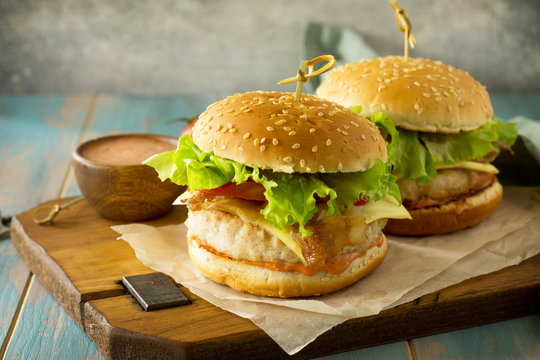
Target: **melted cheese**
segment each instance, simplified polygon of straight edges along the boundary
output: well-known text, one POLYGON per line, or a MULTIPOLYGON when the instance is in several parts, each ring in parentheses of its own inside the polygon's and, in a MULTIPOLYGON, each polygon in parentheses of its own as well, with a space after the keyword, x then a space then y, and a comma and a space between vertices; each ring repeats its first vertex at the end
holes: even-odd
POLYGON ((360 215, 364 216, 367 224, 369 224, 379 219, 385 218, 406 219, 411 219, 412 217, 404 206, 399 204, 395 198, 389 195, 379 201, 368 201, 364 206, 354 207, 345 214, 347 216, 356 216, 360 215))
POLYGON ((435 164, 436 169, 441 169, 460 168, 478 171, 492 174, 496 174, 499 172, 497 168, 491 164, 486 163, 482 163, 471 161, 461 161, 463 162, 458 162, 451 164, 435 164))

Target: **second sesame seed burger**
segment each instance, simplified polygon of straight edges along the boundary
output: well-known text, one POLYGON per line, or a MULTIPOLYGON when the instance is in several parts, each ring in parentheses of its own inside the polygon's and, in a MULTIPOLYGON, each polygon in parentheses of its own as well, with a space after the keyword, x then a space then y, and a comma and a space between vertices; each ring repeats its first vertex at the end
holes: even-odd
POLYGON ((181 136, 177 150, 152 157, 145 162, 157 170, 160 177, 190 188, 180 199, 188 206, 188 247, 192 261, 204 275, 215 281, 252 294, 277 297, 296 297, 326 294, 350 285, 376 268, 384 258, 387 251, 387 243, 382 231, 388 217, 408 217, 408 213, 400 203, 399 191, 387 163, 386 143, 375 125, 353 111, 329 101, 305 94, 296 102, 292 93, 278 92, 249 92, 228 97, 209 106, 196 122, 190 135, 181 136))
POLYGON ((352 108, 377 123, 389 143, 389 159, 393 164, 393 174, 397 176, 403 202, 412 215, 412 220, 401 219, 388 221, 385 231, 396 235, 424 235, 448 233, 472 226, 487 218, 496 208, 502 198, 502 187, 496 177, 497 170, 491 163, 502 148, 509 149, 516 139, 516 128, 511 124, 495 120, 488 93, 484 87, 467 73, 451 66, 421 58, 409 58, 390 56, 352 63, 336 68, 321 84, 317 90, 317 95, 352 108))

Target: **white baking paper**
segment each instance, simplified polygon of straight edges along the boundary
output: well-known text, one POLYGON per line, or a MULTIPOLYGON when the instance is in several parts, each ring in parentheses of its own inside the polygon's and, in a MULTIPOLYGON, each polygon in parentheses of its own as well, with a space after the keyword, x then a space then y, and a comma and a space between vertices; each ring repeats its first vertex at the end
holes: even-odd
POLYGON ((333 326, 352 318, 374 315, 385 309, 413 300, 418 297, 460 282, 468 278, 495 271, 508 266, 517 264, 527 258, 540 253, 540 188, 520 187, 505 187, 504 197, 500 205, 490 217, 475 227, 452 234, 424 237, 400 237, 388 236, 389 248, 387 257, 375 271, 352 286, 329 295, 304 299, 279 299, 245 294, 215 283, 203 277, 191 262, 187 253, 186 228, 183 224, 154 227, 143 224, 133 224, 113 226, 113 230, 121 234, 119 238, 124 240, 132 246, 138 259, 152 269, 166 273, 191 291, 214 305, 250 320, 264 331, 289 354, 294 354, 333 326))

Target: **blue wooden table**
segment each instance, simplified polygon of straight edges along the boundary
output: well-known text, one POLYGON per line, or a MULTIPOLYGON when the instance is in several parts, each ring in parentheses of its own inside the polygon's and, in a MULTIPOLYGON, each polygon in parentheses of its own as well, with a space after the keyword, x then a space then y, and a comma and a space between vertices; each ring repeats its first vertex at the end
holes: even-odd
MULTIPOLYGON (((189 118, 203 111, 209 103, 217 100, 218 96, 169 96, 151 97, 86 95, 72 96, 49 96, 28 95, 24 96, 0 96, 0 213, 5 217, 25 211, 51 199, 79 194, 70 166, 71 154, 77 143, 97 136, 119 133, 156 133, 178 136, 186 124, 179 117, 189 118)), ((10 238, 7 234, 0 239, 0 359, 103 359, 101 352, 27 268, 14 249, 10 238)), ((540 314, 496 323, 329 356, 330 359, 535 359, 540 359, 540 314)), ((497 116, 505 120, 518 115, 540 120, 540 94, 526 95, 493 95, 494 108, 497 116)))

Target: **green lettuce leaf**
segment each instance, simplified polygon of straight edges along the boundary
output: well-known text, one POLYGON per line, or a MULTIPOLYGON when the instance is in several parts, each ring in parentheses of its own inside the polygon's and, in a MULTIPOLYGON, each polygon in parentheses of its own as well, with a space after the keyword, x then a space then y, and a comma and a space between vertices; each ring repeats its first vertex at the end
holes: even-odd
POLYGON ((305 227, 309 220, 319 211, 316 205, 316 196, 327 200, 328 211, 325 216, 338 215, 347 207, 353 206, 360 196, 367 195, 370 199, 375 201, 383 198, 388 194, 401 201, 395 178, 390 172, 390 166, 377 159, 372 168, 364 172, 320 174, 289 174, 249 167, 235 161, 223 158, 211 153, 205 153, 196 146, 189 135, 185 135, 180 138, 176 151, 157 154, 148 159, 143 163, 154 168, 162 181, 167 178, 179 185, 187 185, 192 193, 195 190, 216 188, 232 181, 238 184, 251 180, 262 185, 265 189, 264 195, 268 202, 261 212, 263 216, 275 226, 282 230, 286 225, 298 224, 300 231, 304 236, 312 234, 305 227))
POLYGON ((501 122, 503 121, 492 120, 474 131, 465 132, 461 132, 457 134, 435 134, 421 133, 419 137, 431 154, 434 160, 439 163, 450 164, 461 161, 470 161, 484 157, 488 152, 499 152, 500 148, 495 141, 501 141, 510 146, 514 144, 517 134, 514 124, 501 122))
MULTIPOLYGON (((509 146, 513 145, 517 138, 517 130, 514 124, 493 119, 476 130, 454 134, 439 134, 425 133, 397 128, 384 113, 378 113, 369 119, 379 128, 388 145, 388 162, 393 165, 392 173, 398 177, 417 180, 422 183, 426 183, 436 175, 435 163, 451 164, 462 161, 472 161, 483 157, 491 151, 500 152, 501 148, 496 142, 500 141, 509 146)), ((353 110, 359 113, 363 110, 360 106, 351 106, 353 110)))
POLYGON ((434 160, 428 150, 421 142, 417 131, 398 130, 395 126, 392 121, 387 118, 385 114, 381 112, 371 117, 371 121, 377 126, 388 143, 388 161, 393 167, 392 173, 400 178, 415 179, 423 183, 427 183, 432 178, 437 175, 434 160))

